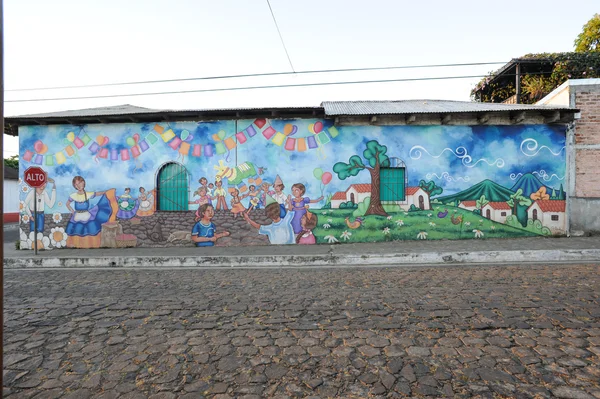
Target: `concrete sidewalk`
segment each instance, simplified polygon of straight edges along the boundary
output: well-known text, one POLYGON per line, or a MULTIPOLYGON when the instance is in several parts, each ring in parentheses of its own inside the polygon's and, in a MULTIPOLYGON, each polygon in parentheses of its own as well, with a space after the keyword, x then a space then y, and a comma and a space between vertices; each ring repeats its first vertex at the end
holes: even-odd
POLYGON ((4 245, 4 267, 8 269, 21 268, 64 268, 131 267, 192 267, 203 268, 226 267, 343 267, 398 266, 478 264, 578 262, 600 262, 600 236, 582 237, 458 240, 428 241, 403 241, 380 243, 344 244, 340 245, 224 247, 204 248, 189 247, 106 249, 69 249, 42 251, 36 256, 30 251, 19 251, 9 244, 4 245))

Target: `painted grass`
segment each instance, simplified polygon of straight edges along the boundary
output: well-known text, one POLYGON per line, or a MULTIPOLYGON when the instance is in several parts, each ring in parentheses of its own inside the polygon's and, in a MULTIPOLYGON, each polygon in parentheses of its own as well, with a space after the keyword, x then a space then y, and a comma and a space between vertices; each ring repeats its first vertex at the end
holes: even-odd
POLYGON ((450 206, 434 205, 434 209, 427 211, 403 212, 390 213, 389 218, 378 216, 367 216, 360 227, 352 229, 347 226, 344 218, 349 217, 350 222, 354 221, 352 214, 353 210, 328 209, 316 209, 312 210, 318 217, 318 227, 313 230, 318 243, 339 242, 372 242, 425 239, 429 240, 448 239, 464 239, 509 238, 538 236, 538 234, 492 221, 466 210, 450 206), (451 214, 463 216, 463 223, 456 225, 451 223, 451 214), (438 218, 438 212, 448 209, 448 215, 444 218, 438 218), (329 237, 333 237, 336 241, 329 237))

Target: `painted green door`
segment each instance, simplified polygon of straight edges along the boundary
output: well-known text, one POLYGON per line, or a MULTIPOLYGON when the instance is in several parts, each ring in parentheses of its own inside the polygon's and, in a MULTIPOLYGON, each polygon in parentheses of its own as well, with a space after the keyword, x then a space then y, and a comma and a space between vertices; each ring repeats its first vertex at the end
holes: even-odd
POLYGON ((158 210, 167 211, 188 211, 188 174, 186 169, 181 165, 177 163, 168 163, 161 168, 158 175, 158 210))

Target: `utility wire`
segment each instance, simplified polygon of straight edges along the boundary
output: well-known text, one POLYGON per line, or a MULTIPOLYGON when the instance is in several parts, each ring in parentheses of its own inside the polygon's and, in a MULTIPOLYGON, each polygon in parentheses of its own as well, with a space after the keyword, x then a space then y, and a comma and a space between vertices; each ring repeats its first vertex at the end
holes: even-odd
MULTIPOLYGON (((176 94, 199 93, 210 92, 231 91, 244 90, 265 89, 278 88, 303 87, 333 85, 359 84, 374 83, 388 83, 395 82, 418 81, 443 80, 457 79, 482 78, 488 75, 469 75, 467 76, 428 77, 420 78, 386 79, 378 80, 347 81, 337 82, 306 83, 296 84, 268 85, 225 88, 202 89, 194 90, 170 91, 160 92, 121 94, 108 95, 86 96, 47 98, 32 99, 12 100, 5 100, 5 102, 31 102, 52 101, 69 100, 92 99, 108 98, 129 97, 176 94)), ((531 73, 527 75, 533 75, 538 73, 531 73)), ((503 75, 507 77, 512 75, 503 75)))
POLYGON ((295 74, 295 70, 294 68, 287 49, 284 41, 282 36, 277 22, 275 17, 269 0, 266 0, 270 11, 278 33, 284 49, 288 60, 292 70, 295 74))
POLYGON ((5 92, 54 90, 61 89, 73 89, 99 87, 134 85, 143 84, 166 83, 189 81, 214 80, 240 78, 293 75, 307 74, 330 73, 357 72, 366 71, 377 71, 401 69, 436 68, 449 67, 474 66, 484 65, 506 64, 506 62, 489 62, 467 63, 445 64, 416 65, 402 66, 378 67, 338 69, 301 71, 291 72, 277 72, 235 75, 226 75, 207 77, 184 78, 156 80, 127 82, 123 82, 96 84, 46 87, 38 88, 6 89, 5 92))

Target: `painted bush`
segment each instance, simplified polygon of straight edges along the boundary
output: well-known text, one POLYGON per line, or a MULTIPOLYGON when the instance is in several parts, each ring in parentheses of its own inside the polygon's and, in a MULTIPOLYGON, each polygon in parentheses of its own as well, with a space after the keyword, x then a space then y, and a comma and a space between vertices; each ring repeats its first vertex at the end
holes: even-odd
POLYGON ((561 126, 334 126, 331 120, 272 120, 259 119, 237 121, 35 126, 20 126, 20 171, 37 164, 46 170, 51 181, 37 192, 39 214, 33 215, 33 192, 21 182, 21 248, 31 248, 36 241, 43 248, 154 246, 211 246, 364 242, 407 239, 477 239, 558 234, 565 232, 565 128, 561 126), (34 233, 34 219, 39 227, 34 233))

